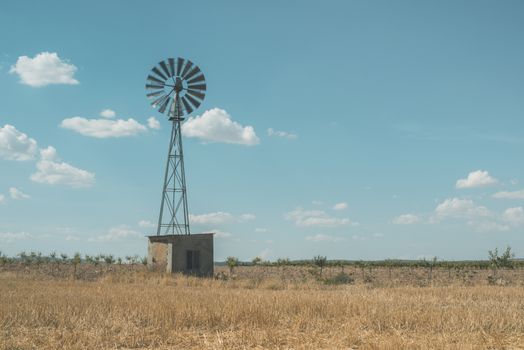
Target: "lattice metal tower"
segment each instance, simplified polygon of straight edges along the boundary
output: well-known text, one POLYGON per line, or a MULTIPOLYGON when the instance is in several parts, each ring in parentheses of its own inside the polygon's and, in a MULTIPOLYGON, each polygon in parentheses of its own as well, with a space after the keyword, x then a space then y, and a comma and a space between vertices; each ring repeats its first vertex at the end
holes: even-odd
POLYGON ((183 116, 187 115, 200 106, 204 99, 206 90, 205 77, 199 68, 190 61, 182 58, 171 58, 159 62, 157 66, 153 67, 146 80, 147 97, 153 99, 151 105, 161 113, 166 114, 172 123, 172 128, 168 152, 157 231, 157 235, 190 234, 189 218, 182 141, 181 125, 184 120, 183 116))

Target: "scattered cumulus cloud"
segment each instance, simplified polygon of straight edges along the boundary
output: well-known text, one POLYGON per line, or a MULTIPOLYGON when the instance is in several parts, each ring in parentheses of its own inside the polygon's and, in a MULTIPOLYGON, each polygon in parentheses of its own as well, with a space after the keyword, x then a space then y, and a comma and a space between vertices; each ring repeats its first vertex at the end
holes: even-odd
POLYGON ((218 229, 214 229, 210 230, 214 233, 214 237, 220 239, 226 239, 231 237, 232 235, 231 233, 222 231, 218 229))
POLYGON ((95 181, 95 174, 75 167, 67 163, 59 161, 55 151, 57 150, 50 146, 48 148, 41 150, 41 160, 36 163, 37 172, 31 175, 30 179, 35 182, 53 185, 64 185, 76 188, 83 187, 88 187, 93 185, 95 181))
POLYGON ((505 231, 506 231, 510 229, 508 225, 500 223, 496 221, 468 221, 467 225, 473 227, 476 231, 483 232, 505 231))
POLYGON ((493 197, 499 199, 524 199, 524 190, 520 190, 518 191, 501 191, 494 194, 493 197))
POLYGON ((20 190, 14 187, 11 187, 9 190, 10 195, 12 199, 19 200, 28 199, 31 197, 20 190))
POLYGON ((256 134, 253 126, 243 126, 239 123, 232 120, 230 115, 224 110, 218 108, 214 108, 204 112, 201 116, 191 117, 182 125, 182 131, 184 136, 192 138, 197 138, 205 142, 212 142, 247 145, 250 146, 259 144, 260 140, 256 134))
POLYGON ((468 199, 452 198, 448 198, 441 203, 436 206, 435 213, 438 218, 465 218, 486 217, 491 215, 490 211, 485 207, 476 205, 472 200, 468 199))
POLYGON ((336 210, 341 211, 339 210, 344 210, 348 208, 348 204, 344 202, 340 202, 342 203, 338 203, 333 206, 333 209, 336 210))
POLYGON ((393 224, 402 225, 409 225, 417 223, 421 220, 420 219, 417 215, 411 214, 402 214, 392 220, 393 224))
POLYGON ((241 216, 240 214, 239 221, 251 221, 255 219, 257 217, 253 214, 242 214, 241 216))
POLYGON ((67 235, 64 239, 67 241, 79 241, 80 239, 80 237, 73 235, 67 235))
POLYGON ((11 232, 6 232, 4 233, 0 232, 0 242, 5 243, 10 243, 14 241, 30 239, 33 236, 29 234, 24 232, 13 233, 11 232))
POLYGON ((36 141, 25 134, 19 131, 13 125, 6 124, 4 127, 0 128, 0 158, 7 160, 26 161, 34 159, 38 149, 36 141))
POLYGON ((0 195, 0 204, 4 204, 5 202, 5 195, 1 194, 0 195))
POLYGON ((161 128, 160 122, 154 117, 151 117, 147 119, 148 126, 150 129, 154 129, 157 130, 161 128))
POLYGON ((271 128, 268 128, 267 130, 267 134, 270 136, 278 137, 282 138, 291 139, 297 139, 298 137, 299 136, 295 133, 288 132, 275 130, 271 128))
POLYGON ((94 242, 98 242, 117 241, 128 239, 134 239, 142 237, 138 232, 133 230, 126 226, 119 226, 110 229, 107 234, 101 235, 94 237, 88 239, 88 241, 94 242))
POLYGON ((494 178, 489 175, 488 171, 478 170, 469 173, 467 178, 457 180, 456 184, 456 188, 461 189, 469 188, 482 187, 492 185, 498 183, 498 180, 494 178))
POLYGON ((255 219, 255 215, 251 214, 244 214, 237 216, 230 213, 224 212, 215 212, 206 214, 196 215, 190 214, 189 217, 191 224, 212 225, 218 225, 232 223, 237 222, 241 222, 250 221, 255 219))
POLYGON ((100 116, 104 118, 114 118, 116 116, 116 112, 110 109, 105 109, 100 112, 100 116))
POLYGON ((139 227, 146 228, 153 228, 157 227, 157 225, 148 220, 140 220, 138 223, 139 227))
POLYGON ((348 218, 337 218, 329 215, 325 212, 321 210, 305 210, 299 207, 285 215, 286 219, 294 222, 296 226, 303 227, 338 227, 353 224, 348 218))
POLYGON ((344 241, 345 239, 341 237, 338 237, 329 235, 321 234, 316 234, 318 235, 306 236, 305 239, 307 241, 320 242, 324 242, 326 241, 331 242, 335 242, 344 241))
POLYGON ((77 116, 65 119, 59 124, 62 128, 74 131, 82 135, 97 138, 113 138, 134 136, 147 131, 146 127, 135 120, 131 118, 126 120, 122 119, 89 119, 77 116))
POLYGON ((515 207, 513 208, 509 208, 505 210, 502 216, 503 216, 503 220, 514 226, 517 226, 524 225, 524 211, 523 207, 515 207))
MULTIPOLYGON (((93 185, 95 177, 93 173, 77 168, 67 163, 58 161, 56 149, 50 146, 44 149, 40 149, 40 159, 36 164, 37 172, 31 175, 31 180, 38 183, 57 184, 64 184, 73 187, 83 187, 93 185)), ((38 146, 37 142, 11 125, 5 125, 0 131, 0 158, 8 160, 24 161, 33 160, 37 154, 38 146)), ((11 196, 18 196, 18 199, 23 199, 25 195, 16 189, 10 190, 11 196)))
POLYGON ((33 58, 26 56, 20 56, 15 65, 11 66, 10 73, 18 75, 22 84, 28 85, 34 87, 41 87, 52 84, 60 84, 75 85, 79 83, 74 77, 77 67, 60 58, 57 53, 43 52, 38 54, 33 58))
POLYGON ((255 232, 259 233, 263 233, 268 232, 268 229, 264 228, 255 228, 255 232))

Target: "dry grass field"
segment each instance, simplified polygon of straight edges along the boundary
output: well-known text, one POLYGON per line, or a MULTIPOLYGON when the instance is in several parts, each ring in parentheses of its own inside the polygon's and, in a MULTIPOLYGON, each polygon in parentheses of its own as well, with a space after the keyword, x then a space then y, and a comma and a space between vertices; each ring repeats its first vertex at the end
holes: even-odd
MULTIPOLYGON (((26 268, 0 270, 0 349, 348 349, 524 349, 524 292, 521 269, 502 273, 501 282, 491 286, 486 282, 489 271, 469 271, 466 277, 435 270, 430 282, 427 278, 427 270, 421 269, 373 271, 372 277, 360 276, 361 270, 346 271, 356 278, 352 284, 328 285, 316 279, 305 269, 294 267, 281 268, 245 267, 237 268, 235 278, 223 280, 164 275, 123 267, 108 270, 94 278, 88 274, 89 266, 77 272, 77 279, 68 277, 71 271, 67 270, 61 275, 43 268, 39 271, 26 268)), ((337 270, 324 270, 326 276, 335 275, 337 270)), ((217 268, 227 276, 227 268, 217 268)))

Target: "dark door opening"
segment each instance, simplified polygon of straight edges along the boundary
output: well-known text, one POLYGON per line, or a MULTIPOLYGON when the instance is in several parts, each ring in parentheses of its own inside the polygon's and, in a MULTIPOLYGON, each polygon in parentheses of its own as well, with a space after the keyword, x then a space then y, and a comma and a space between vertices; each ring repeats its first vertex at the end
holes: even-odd
POLYGON ((199 270, 200 268, 200 256, 199 251, 195 251, 187 250, 186 253, 186 269, 189 270, 199 270))

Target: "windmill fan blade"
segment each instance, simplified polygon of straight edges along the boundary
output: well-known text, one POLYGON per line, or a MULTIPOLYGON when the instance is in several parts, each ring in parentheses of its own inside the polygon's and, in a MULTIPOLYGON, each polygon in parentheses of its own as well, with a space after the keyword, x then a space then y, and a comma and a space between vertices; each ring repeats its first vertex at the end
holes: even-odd
POLYGON ((152 106, 156 108, 159 104, 163 102, 167 97, 168 96, 164 95, 162 96, 151 103, 152 106))
POLYGON ((195 90, 187 90, 186 93, 195 97, 200 98, 198 99, 204 100, 205 94, 199 92, 195 90))
POLYGON ((164 81, 168 79, 157 67, 155 67, 151 70, 159 76, 163 78, 164 80, 164 81))
POLYGON ((159 64, 167 76, 167 77, 171 77, 170 73, 166 64, 165 61, 161 61, 160 63, 159 61, 159 64))
POLYGON ((177 76, 181 76, 180 75, 182 67, 184 64, 184 59, 180 58, 178 58, 177 61, 177 76))
POLYGON ((170 75, 171 77, 175 75, 175 62, 173 58, 169 58, 168 60, 171 74, 170 75))
POLYGON ((186 98, 186 96, 182 97, 181 99, 184 106, 184 108, 187 114, 191 113, 193 110, 193 109, 187 101, 186 98))
POLYGON ((151 92, 153 93, 148 93, 146 96, 149 98, 161 95, 162 94, 164 94, 164 90, 159 90, 161 91, 151 92))
POLYGON ((202 103, 189 95, 185 95, 184 98, 187 98, 195 108, 196 110, 200 105, 202 103))
POLYGON ((192 68, 193 64, 190 60, 187 60, 187 62, 182 72, 181 71, 181 76, 183 79, 191 68, 192 68))
POLYGON ((163 83, 162 85, 151 84, 147 84, 145 85, 146 89, 152 90, 150 89, 163 89, 164 87, 163 83))
POLYGON ((205 78, 203 74, 201 75, 196 77, 192 79, 187 81, 188 84, 192 84, 194 83, 201 82, 205 81, 205 78))
POLYGON ((159 83, 163 85, 164 83, 165 82, 151 75, 148 75, 147 80, 151 80, 153 82, 159 83))
POLYGON ((195 85, 188 85, 188 89, 201 90, 205 91, 206 89, 206 84, 197 84, 195 85))
POLYGON ((161 113, 164 113, 171 100, 171 98, 168 98, 164 101, 166 102, 163 102, 158 111, 161 113))
POLYGON ((196 66, 183 78, 187 80, 188 80, 197 74, 201 72, 198 66, 196 66))

